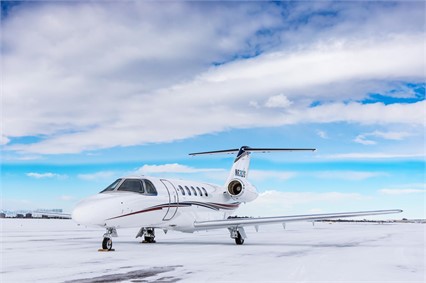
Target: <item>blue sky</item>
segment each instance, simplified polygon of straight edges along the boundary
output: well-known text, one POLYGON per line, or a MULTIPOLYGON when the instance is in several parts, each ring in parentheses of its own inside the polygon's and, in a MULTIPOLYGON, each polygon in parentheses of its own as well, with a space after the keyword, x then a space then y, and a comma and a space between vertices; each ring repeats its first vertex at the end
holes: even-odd
POLYGON ((39 2, 2 3, 2 68, 1 181, 3 209, 63 208, 69 212, 78 200, 99 191, 118 177, 134 173, 168 177, 189 178, 222 184, 232 163, 232 156, 188 157, 188 152, 233 148, 245 145, 256 147, 316 147, 316 153, 253 154, 250 178, 261 194, 258 200, 243 207, 241 213, 248 215, 270 215, 374 209, 400 208, 406 211, 397 217, 425 218, 425 100, 424 3, 420 1, 400 2, 238 2, 76 2, 39 2))

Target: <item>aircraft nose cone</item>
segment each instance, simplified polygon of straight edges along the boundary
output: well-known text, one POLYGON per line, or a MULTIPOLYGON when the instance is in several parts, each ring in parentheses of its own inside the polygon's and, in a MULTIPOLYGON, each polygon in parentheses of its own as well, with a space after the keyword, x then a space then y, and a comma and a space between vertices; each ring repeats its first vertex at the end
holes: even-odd
POLYGON ((73 220, 74 221, 79 224, 90 225, 103 225, 102 220, 93 212, 94 208, 88 203, 81 203, 76 206, 72 212, 71 216, 73 220))
POLYGON ((82 223, 84 219, 84 212, 80 205, 77 205, 72 212, 71 216, 74 222, 75 221, 77 223, 82 224, 82 223))

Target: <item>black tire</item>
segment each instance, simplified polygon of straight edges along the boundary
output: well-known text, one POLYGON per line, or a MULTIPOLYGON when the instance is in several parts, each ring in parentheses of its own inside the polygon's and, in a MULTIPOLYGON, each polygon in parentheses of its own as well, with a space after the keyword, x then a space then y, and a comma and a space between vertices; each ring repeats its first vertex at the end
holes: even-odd
POLYGON ((235 237, 235 243, 238 245, 242 245, 244 242, 244 240, 239 232, 237 232, 237 236, 238 235, 236 239, 235 237))
POLYGON ((112 248, 112 240, 109 238, 104 238, 102 244, 102 248, 105 250, 111 250, 112 248))
POLYGON ((153 237, 144 237, 144 243, 156 243, 156 242, 153 237))

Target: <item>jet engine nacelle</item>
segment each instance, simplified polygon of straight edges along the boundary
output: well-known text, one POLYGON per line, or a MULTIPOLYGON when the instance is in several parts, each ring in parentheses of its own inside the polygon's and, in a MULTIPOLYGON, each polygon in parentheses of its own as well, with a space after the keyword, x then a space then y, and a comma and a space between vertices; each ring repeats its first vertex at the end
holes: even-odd
POLYGON ((241 179, 235 178, 237 179, 232 179, 228 184, 226 188, 227 190, 226 192, 231 198, 240 202, 248 202, 252 201, 257 198, 258 194, 255 187, 247 181, 243 179, 241 179))

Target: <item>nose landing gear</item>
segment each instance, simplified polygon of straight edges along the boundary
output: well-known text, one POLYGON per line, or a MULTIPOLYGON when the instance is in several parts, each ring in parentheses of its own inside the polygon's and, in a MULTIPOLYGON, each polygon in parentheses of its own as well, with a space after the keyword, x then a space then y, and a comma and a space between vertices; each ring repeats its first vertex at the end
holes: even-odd
POLYGON ((102 248, 97 251, 114 251, 114 249, 112 249, 112 241, 111 237, 117 237, 117 232, 115 228, 113 227, 107 227, 106 230, 107 230, 105 234, 103 235, 102 248))

